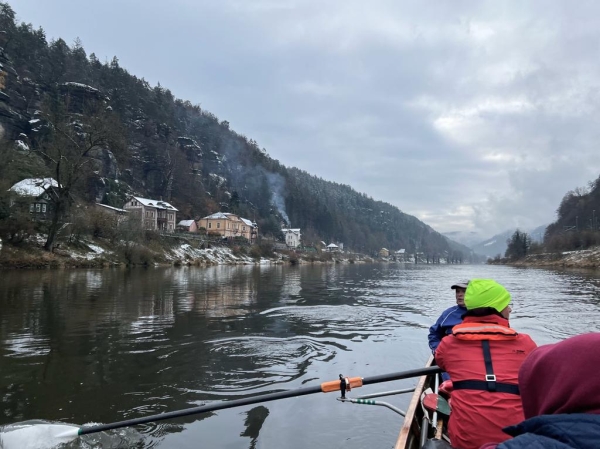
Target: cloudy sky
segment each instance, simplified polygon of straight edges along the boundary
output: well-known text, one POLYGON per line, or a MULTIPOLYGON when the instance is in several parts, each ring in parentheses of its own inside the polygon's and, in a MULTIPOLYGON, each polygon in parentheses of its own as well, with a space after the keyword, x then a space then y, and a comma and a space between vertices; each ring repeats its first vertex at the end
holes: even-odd
POLYGON ((10 1, 20 20, 45 28, 48 38, 62 37, 70 44, 79 36, 88 54, 93 52, 103 61, 116 56, 129 72, 170 89, 176 96, 198 104, 230 123, 233 129, 255 140, 284 165, 298 167, 323 178, 349 185, 377 199, 384 200, 425 221, 439 231, 475 231, 486 237, 515 226, 527 228, 554 221, 557 206, 566 192, 597 178, 600 173, 600 3, 593 1, 523 1, 283 0, 16 0, 10 1))

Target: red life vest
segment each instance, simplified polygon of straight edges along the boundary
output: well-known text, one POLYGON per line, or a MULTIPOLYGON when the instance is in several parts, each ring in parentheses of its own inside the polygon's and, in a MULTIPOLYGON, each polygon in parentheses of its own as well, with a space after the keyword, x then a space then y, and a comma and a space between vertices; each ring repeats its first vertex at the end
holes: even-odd
POLYGON ((482 390, 492 392, 507 393, 520 395, 519 388, 517 384, 498 382, 494 373, 489 341, 492 340, 515 340, 518 334, 514 329, 496 324, 483 322, 481 323, 461 323, 453 328, 452 333, 457 338, 463 340, 480 340, 481 342, 484 362, 486 370, 485 379, 470 379, 453 382, 453 389, 456 390, 466 389, 471 390, 482 390))

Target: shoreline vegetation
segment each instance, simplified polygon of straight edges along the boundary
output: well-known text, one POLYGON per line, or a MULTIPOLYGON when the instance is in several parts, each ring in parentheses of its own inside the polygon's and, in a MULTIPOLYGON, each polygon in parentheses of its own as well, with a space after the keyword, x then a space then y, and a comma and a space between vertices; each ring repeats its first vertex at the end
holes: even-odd
POLYGON ((125 241, 113 242, 107 239, 80 239, 70 242, 64 241, 51 252, 45 251, 43 247, 45 239, 42 235, 34 235, 17 245, 0 243, 0 269, 91 268, 125 267, 144 266, 189 266, 206 267, 216 265, 288 264, 292 265, 318 263, 372 263, 379 260, 362 254, 354 253, 307 252, 288 250, 274 250, 272 244, 266 242, 251 246, 241 244, 204 241, 188 238, 184 235, 165 237, 153 232, 147 232, 143 242, 130 242, 125 241))
POLYGON ((529 254, 524 257, 519 259, 503 258, 497 258, 489 260, 487 264, 504 265, 523 267, 550 268, 560 269, 562 268, 585 269, 596 269, 600 268, 600 246, 595 246, 591 248, 571 251, 564 251, 537 253, 529 254))

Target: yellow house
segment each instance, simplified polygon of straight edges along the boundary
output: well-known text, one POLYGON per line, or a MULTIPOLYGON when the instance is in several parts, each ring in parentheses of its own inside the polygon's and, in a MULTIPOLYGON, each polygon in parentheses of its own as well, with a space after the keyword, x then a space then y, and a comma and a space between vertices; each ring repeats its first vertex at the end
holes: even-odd
POLYGON ((379 252, 379 256, 383 258, 384 256, 385 258, 389 257, 389 250, 386 248, 381 248, 379 252))
POLYGON ((252 243, 255 241, 258 235, 258 226, 253 222, 249 220, 230 213, 218 212, 202 218, 198 222, 198 227, 205 228, 209 235, 220 235, 228 238, 243 237, 252 243))

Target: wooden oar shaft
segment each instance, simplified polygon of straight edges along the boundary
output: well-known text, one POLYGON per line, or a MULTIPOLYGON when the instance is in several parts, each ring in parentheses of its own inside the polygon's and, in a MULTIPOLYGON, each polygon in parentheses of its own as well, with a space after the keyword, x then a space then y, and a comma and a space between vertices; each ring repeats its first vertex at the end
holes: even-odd
MULTIPOLYGON (((333 391, 326 387, 333 382, 326 382, 318 386, 308 387, 292 390, 266 394, 201 406, 143 417, 95 426, 83 427, 79 429, 78 434, 82 435, 100 432, 114 429, 170 419, 242 406, 307 395, 322 392, 333 391)), ((436 366, 364 378, 362 384, 364 385, 392 381, 436 373, 442 371, 436 366)))

